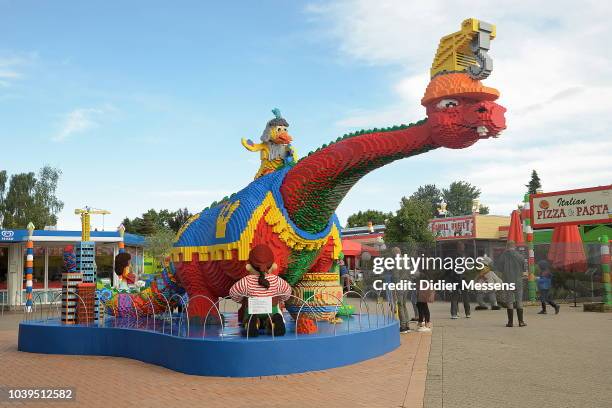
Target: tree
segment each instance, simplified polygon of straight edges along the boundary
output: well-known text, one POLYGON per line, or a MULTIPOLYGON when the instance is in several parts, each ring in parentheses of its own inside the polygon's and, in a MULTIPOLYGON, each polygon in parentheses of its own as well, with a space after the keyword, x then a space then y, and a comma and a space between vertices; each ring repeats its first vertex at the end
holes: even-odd
POLYGON ((173 217, 170 221, 169 227, 176 233, 177 233, 181 227, 185 224, 192 215, 187 208, 183 208, 176 211, 173 217))
POLYGON ((34 207, 32 216, 32 222, 42 228, 47 225, 52 226, 57 224, 57 214, 64 208, 64 203, 57 198, 55 194, 61 173, 59 169, 53 168, 47 165, 40 170, 37 176, 33 191, 34 207))
POLYGON ((164 258, 169 255, 172 248, 175 234, 172 230, 168 229, 161 229, 146 237, 146 244, 147 242, 146 252, 155 259, 158 263, 163 263, 164 258))
POLYGON ((530 182, 526 185, 525 185, 528 189, 528 193, 531 194, 536 194, 537 190, 541 189, 542 187, 540 179, 536 171, 537 170, 532 170, 530 182))
POLYGON ((428 227, 431 216, 431 211, 430 204, 417 199, 403 197, 401 201, 400 208, 395 214, 388 219, 385 232, 384 239, 387 244, 399 243, 418 244, 424 244, 429 245, 434 242, 434 238, 428 227))
POLYGON ((34 172, 12 174, 9 181, 6 171, 0 172, 0 211, 3 217, 3 226, 7 228, 25 228, 30 221, 39 229, 57 224, 57 215, 65 205, 56 197, 56 191, 61 171, 45 165, 36 176, 34 172), (6 186, 7 180, 9 183, 8 190, 6 186))
POLYGON ((370 221, 375 225, 378 224, 384 224, 387 219, 392 216, 392 212, 386 213, 376 210, 367 210, 365 211, 360 211, 348 217, 347 222, 347 227, 352 227, 367 226, 370 221))
POLYGON ((479 208, 479 214, 484 215, 486 215, 490 213, 489 207, 488 206, 480 205, 479 208))
MULTIPOLYGON (((7 228, 25 228, 30 221, 35 222, 30 216, 34 207, 33 191, 36 181, 34 172, 15 174, 10 178, 8 191, 3 203, 3 212, 4 218, 3 225, 7 228)), ((42 227, 38 224, 33 224, 39 228, 42 227)))
POLYGON ((480 190, 476 187, 467 182, 461 181, 456 181, 451 183, 448 189, 443 189, 442 194, 443 198, 447 204, 447 209, 449 212, 448 216, 458 216, 470 214, 472 213, 472 202, 480 196, 480 190))
POLYGON ((423 186, 419 186, 417 190, 409 197, 412 199, 417 199, 430 204, 431 208, 431 213, 432 217, 436 217, 438 214, 438 207, 442 194, 440 190, 433 184, 427 184, 423 186))
POLYGON ((3 171, 0 171, 0 228, 2 228, 4 213, 4 201, 6 189, 7 176, 7 172, 5 170, 1 170, 3 171))
POLYGON ((126 229, 126 232, 149 236, 153 235, 161 231, 169 231, 176 233, 191 215, 191 213, 185 208, 174 212, 164 209, 158 211, 151 209, 144 213, 139 217, 133 219, 125 218, 122 223, 126 229))

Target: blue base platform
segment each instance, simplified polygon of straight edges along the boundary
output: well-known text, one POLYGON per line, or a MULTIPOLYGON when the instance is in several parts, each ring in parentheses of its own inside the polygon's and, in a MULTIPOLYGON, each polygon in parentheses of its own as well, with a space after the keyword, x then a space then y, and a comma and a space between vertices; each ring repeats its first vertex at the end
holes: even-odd
POLYGON ((354 316, 347 331, 347 321, 336 326, 334 334, 329 323, 319 323, 319 334, 295 336, 294 324, 288 325, 286 336, 274 338, 266 335, 248 339, 236 334, 222 337, 207 328, 207 333, 213 332, 213 335, 198 335, 195 329, 189 337, 174 336, 156 331, 130 327, 97 326, 63 325, 56 321, 23 321, 19 327, 18 350, 28 352, 54 354, 114 356, 130 358, 157 365, 188 374, 208 376, 241 377, 280 375, 327 369, 355 363, 382 355, 395 349, 400 345, 398 322, 394 321, 382 322, 359 328, 354 316))

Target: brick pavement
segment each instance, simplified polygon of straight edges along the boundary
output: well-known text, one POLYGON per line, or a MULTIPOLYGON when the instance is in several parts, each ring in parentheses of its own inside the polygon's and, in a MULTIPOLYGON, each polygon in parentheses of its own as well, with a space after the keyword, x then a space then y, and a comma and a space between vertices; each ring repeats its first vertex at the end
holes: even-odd
POLYGON ((612 313, 583 313, 581 308, 573 308, 563 304, 560 315, 537 315, 539 307, 525 307, 527 327, 505 328, 506 311, 473 311, 471 319, 449 320, 449 304, 435 303, 432 309, 432 319, 437 328, 433 331, 426 388, 425 408, 489 408, 493 407, 516 408, 536 407, 540 408, 553 407, 605 408, 612 407, 612 389, 609 384, 612 371, 612 313))
MULTIPOLYGON (((76 387, 77 403, 40 402, 28 404, 34 407, 125 407, 129 406, 156 407, 194 406, 210 408, 256 407, 372 407, 377 408, 422 407, 431 334, 418 333, 402 335, 400 348, 379 358, 348 366, 322 371, 284 376, 249 378, 245 379, 189 376, 160 367, 128 359, 111 357, 43 355, 18 352, 16 348, 17 334, 14 323, 6 323, 6 319, 19 320, 10 314, 0 326, 0 384, 11 386, 76 387)), ((29 406, 5 402, 6 407, 29 406)))

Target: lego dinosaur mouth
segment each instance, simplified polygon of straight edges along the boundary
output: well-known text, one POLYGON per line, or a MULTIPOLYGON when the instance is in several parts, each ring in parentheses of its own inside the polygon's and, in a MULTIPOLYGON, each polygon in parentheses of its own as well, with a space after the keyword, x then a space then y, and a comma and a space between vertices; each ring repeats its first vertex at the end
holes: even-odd
POLYGON ((475 128, 476 131, 480 137, 486 137, 489 132, 488 128, 486 126, 482 126, 482 125, 475 128))

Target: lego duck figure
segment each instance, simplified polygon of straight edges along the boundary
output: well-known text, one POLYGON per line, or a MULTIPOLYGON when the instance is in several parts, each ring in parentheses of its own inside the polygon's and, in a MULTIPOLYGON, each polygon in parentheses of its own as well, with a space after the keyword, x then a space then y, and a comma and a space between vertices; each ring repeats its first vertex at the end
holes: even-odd
POLYGON ((120 253, 115 257, 115 272, 119 277, 119 291, 128 291, 129 289, 128 284, 133 284, 135 281, 135 275, 131 271, 130 263, 131 259, 131 255, 128 252, 120 253))
POLYGON ((246 267, 249 274, 238 281, 230 288, 229 295, 235 301, 242 304, 242 322, 245 332, 250 337, 258 336, 260 327, 265 327, 268 333, 272 333, 276 336, 283 336, 286 330, 283 318, 279 311, 278 304, 288 299, 291 295, 291 288, 285 280, 274 274, 277 268, 272 250, 266 245, 260 244, 251 249, 246 267), (272 314, 252 314, 248 309, 248 299, 254 297, 271 298, 272 308, 272 314))
POLYGON ((288 134, 287 129, 289 125, 287 121, 282 117, 279 109, 276 108, 271 111, 276 116, 268 122, 260 139, 262 143, 255 143, 251 140, 241 139, 242 145, 248 150, 254 152, 260 152, 261 165, 255 177, 255 179, 267 174, 271 173, 287 164, 297 161, 297 156, 295 150, 291 145, 292 137, 288 134))

